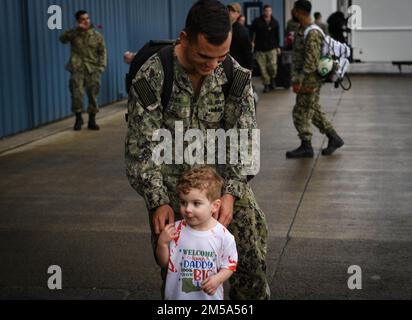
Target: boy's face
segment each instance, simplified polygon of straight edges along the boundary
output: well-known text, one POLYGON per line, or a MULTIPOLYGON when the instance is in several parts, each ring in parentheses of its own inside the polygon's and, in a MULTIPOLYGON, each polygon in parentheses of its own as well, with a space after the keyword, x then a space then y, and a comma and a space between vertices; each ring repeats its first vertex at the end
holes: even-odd
POLYGON ((187 194, 180 193, 179 197, 180 199, 180 212, 183 217, 191 227, 196 227, 200 228, 206 226, 213 214, 218 212, 220 205, 220 199, 216 200, 212 202, 207 198, 205 190, 203 191, 196 189, 191 189, 189 193, 187 194))

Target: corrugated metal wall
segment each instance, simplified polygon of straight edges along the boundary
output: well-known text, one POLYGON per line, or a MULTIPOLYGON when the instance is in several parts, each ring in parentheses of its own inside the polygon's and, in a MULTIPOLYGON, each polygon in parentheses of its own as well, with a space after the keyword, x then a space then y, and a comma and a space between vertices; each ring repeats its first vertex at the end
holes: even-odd
POLYGON ((21 4, 14 0, 2 0, 1 7, 3 13, 0 22, 0 39, 1 43, 0 62, 0 75, 1 79, 0 88, 0 137, 31 127, 30 99, 31 91, 27 66, 27 59, 29 54, 27 50, 28 45, 24 46, 23 44, 27 43, 27 37, 25 32, 27 29, 24 9, 21 4))
MULTIPOLYGON (((0 23, 1 46, 0 57, 0 138, 42 125, 71 115, 68 85, 69 74, 64 67, 69 58, 70 46, 61 44, 58 39, 61 33, 66 29, 75 26, 74 13, 81 8, 90 12, 93 24, 103 26, 100 30, 105 37, 108 53, 108 66, 103 76, 99 104, 105 104, 125 98, 124 75, 127 71, 127 66, 123 61, 123 51, 139 49, 149 39, 164 39, 177 37, 184 25, 187 12, 195 0, 26 0, 0 0, 0 8, 3 13, 0 23), (63 20, 63 30, 48 30, 47 23, 49 16, 47 11, 50 5, 58 5, 62 8, 63 20)), ((273 5, 275 16, 282 25, 283 0, 271 0, 266 2, 273 5)), ((227 4, 233 1, 222 1, 227 4)))

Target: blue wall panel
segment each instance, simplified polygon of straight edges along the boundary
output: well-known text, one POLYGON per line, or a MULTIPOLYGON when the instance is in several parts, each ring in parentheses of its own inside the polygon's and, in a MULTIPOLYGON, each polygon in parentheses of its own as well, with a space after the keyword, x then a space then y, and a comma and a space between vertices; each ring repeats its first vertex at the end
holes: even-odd
POLYGON ((186 17, 191 7, 196 1, 197 0, 170 0, 171 4, 170 13, 172 21, 171 30, 171 38, 177 38, 184 27, 185 25, 186 17))
MULTIPOLYGON (((159 39, 176 38, 184 26, 187 12, 196 0, 30 0, 0 0, 0 7, 3 17, 0 21, 0 31, 2 47, 0 54, 0 75, 1 79, 0 96, 0 138, 70 116, 70 98, 68 86, 69 74, 65 69, 70 53, 70 46, 59 43, 59 36, 64 30, 75 26, 74 13, 81 8, 90 12, 93 24, 102 27, 98 30, 105 36, 108 54, 108 66, 103 76, 99 104, 107 104, 125 97, 124 75, 129 67, 123 62, 123 53, 128 50, 135 51, 150 39, 159 39), (48 17, 47 10, 50 5, 58 5, 62 8, 63 20, 63 30, 49 30, 47 26, 48 17)), ((274 15, 283 26, 283 0, 267 0, 273 7, 274 15)), ((227 4, 233 1, 222 1, 227 4)))
POLYGON ((0 37, 2 45, 0 55, 0 137, 8 135, 29 128, 31 124, 30 103, 30 90, 28 78, 28 67, 27 59, 28 55, 26 42, 25 25, 26 18, 24 9, 21 3, 14 0, 1 0, 2 18, 0 21, 0 37))
POLYGON ((131 50, 136 51, 146 43, 149 39, 169 39, 170 35, 170 21, 169 12, 170 0, 154 1, 145 1, 127 0, 127 19, 128 39, 130 44, 132 45, 131 50))

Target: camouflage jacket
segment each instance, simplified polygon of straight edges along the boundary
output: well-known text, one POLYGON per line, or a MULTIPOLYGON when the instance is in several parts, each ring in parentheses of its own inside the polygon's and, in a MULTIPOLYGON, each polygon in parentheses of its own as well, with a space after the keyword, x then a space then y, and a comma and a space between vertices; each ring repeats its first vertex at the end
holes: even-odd
POLYGON ((85 32, 78 29, 70 29, 64 32, 60 37, 60 41, 65 44, 70 42, 71 46, 71 56, 66 68, 69 72, 73 72, 81 70, 85 67, 89 73, 97 72, 95 71, 103 72, 107 65, 107 57, 105 43, 103 36, 92 26, 89 30, 85 32))
POLYGON ((291 32, 295 32, 294 33, 299 30, 300 25, 297 21, 296 23, 293 19, 290 19, 287 23, 286 29, 285 31, 285 35, 287 35, 291 32))
POLYGON ((293 48, 292 65, 292 82, 301 84, 303 88, 308 87, 320 87, 321 83, 321 79, 317 72, 318 67, 321 55, 321 50, 323 41, 323 37, 318 31, 314 30, 310 31, 305 41, 304 38, 304 28, 300 27, 295 35, 295 39, 293 48))
MULTIPOLYGON (((178 211, 178 199, 175 191, 177 180, 182 173, 191 167, 184 160, 182 164, 176 164, 175 157, 175 125, 178 120, 183 124, 183 131, 196 128, 202 131, 204 137, 206 137, 206 130, 211 129, 256 129, 255 111, 250 71, 242 68, 233 58, 234 72, 241 71, 245 77, 245 89, 236 96, 230 94, 226 101, 221 85, 228 82, 223 68, 220 64, 213 73, 204 79, 199 95, 195 97, 190 79, 180 65, 176 57, 174 61, 174 79, 171 97, 166 108, 161 105, 161 91, 164 79, 163 68, 158 55, 154 55, 144 64, 135 77, 129 96, 128 107, 129 116, 127 133, 125 141, 125 153, 126 173, 131 185, 145 200, 148 210, 156 208, 164 204, 169 204, 178 211), (172 133, 173 145, 173 164, 156 164, 152 157, 153 150, 158 143, 151 140, 155 130, 160 128, 167 129, 172 133)), ((240 199, 243 195, 246 183, 245 176, 241 174, 241 165, 218 164, 212 165, 225 180, 224 193, 228 193, 240 199)))

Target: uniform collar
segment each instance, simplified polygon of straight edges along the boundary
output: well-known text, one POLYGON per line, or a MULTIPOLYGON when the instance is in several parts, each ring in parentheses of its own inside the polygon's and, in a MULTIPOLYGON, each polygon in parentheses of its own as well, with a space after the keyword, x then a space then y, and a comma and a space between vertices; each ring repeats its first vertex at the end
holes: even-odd
POLYGON ((86 30, 85 34, 93 33, 95 29, 94 25, 92 23, 91 25, 87 31, 86 30))
POLYGON ((87 31, 83 32, 84 31, 80 32, 80 34, 85 35, 89 34, 94 32, 95 28, 93 24, 92 24, 87 31))

